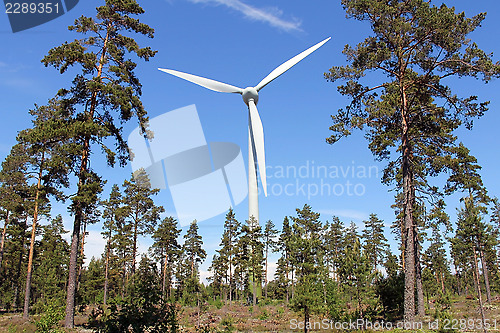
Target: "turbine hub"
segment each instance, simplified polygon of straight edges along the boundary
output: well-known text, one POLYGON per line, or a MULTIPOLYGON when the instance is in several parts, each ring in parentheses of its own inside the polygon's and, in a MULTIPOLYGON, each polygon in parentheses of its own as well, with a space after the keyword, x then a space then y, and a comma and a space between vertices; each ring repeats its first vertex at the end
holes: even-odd
POLYGON ((257 90, 253 87, 248 87, 244 89, 242 93, 242 97, 246 105, 247 104, 248 106, 248 101, 251 99, 253 99, 255 104, 257 104, 258 100, 258 94, 257 90))

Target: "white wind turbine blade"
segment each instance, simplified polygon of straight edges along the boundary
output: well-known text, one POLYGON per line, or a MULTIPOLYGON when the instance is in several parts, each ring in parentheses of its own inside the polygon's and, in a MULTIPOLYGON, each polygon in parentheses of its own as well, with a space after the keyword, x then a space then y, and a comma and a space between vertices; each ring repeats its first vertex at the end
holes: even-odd
POLYGON ((258 92, 265 86, 275 79, 281 75, 300 61, 302 60, 320 47, 332 38, 328 36, 328 38, 318 43, 299 54, 284 63, 275 69, 262 80, 255 88, 258 92))
POLYGON ((257 109, 253 99, 248 100, 248 104, 250 115, 250 121, 251 137, 254 144, 258 165, 261 180, 265 195, 267 198, 266 164, 265 163, 264 137, 263 126, 257 109))
POLYGON ((242 93, 243 89, 224 83, 206 78, 194 75, 173 70, 167 69, 158 68, 159 70, 164 72, 178 77, 196 84, 211 90, 219 92, 230 93, 242 93))

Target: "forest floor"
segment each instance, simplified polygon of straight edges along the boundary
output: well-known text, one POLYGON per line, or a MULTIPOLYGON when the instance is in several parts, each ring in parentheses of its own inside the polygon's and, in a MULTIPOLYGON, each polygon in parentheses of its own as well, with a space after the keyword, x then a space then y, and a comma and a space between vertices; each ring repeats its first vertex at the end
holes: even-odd
MULTIPOLYGON (((201 313, 197 307, 184 307, 180 314, 179 323, 183 332, 303 332, 303 318, 283 305, 265 305, 252 307, 235 304, 220 307, 210 306, 201 313)), ((450 312, 450 320, 438 322, 431 316, 427 316, 414 323, 414 327, 410 329, 402 329, 397 322, 385 322, 381 321, 370 323, 374 325, 371 330, 361 330, 356 321, 340 323, 328 322, 325 318, 316 316, 311 317, 312 332, 334 332, 347 331, 354 332, 358 331, 369 332, 391 331, 404 332, 437 332, 440 325, 441 332, 483 332, 480 319, 481 317, 477 300, 467 299, 462 297, 453 300, 450 312), (338 330, 334 328, 343 324, 347 330, 338 330)), ((25 333, 37 332, 36 322, 41 317, 36 315, 29 320, 23 320, 21 314, 12 313, 0 315, 0 332, 15 333, 27 332, 25 333)), ((485 306, 485 312, 486 322, 489 327, 488 332, 500 332, 500 296, 485 306)), ((92 332, 86 325, 89 314, 78 314, 75 319, 76 329, 67 331, 61 329, 52 332, 73 332, 77 333, 92 332)), ((429 306, 429 313, 435 312, 432 302, 429 306)))

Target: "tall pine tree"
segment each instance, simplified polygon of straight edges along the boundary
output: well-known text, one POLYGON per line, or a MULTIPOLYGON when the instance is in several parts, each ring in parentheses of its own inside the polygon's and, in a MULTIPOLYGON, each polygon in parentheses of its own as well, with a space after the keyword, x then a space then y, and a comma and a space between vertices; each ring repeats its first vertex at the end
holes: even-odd
POLYGON ((134 17, 145 12, 134 0, 106 0, 104 5, 97 8, 96 17, 80 17, 69 30, 85 34, 84 38, 65 43, 50 50, 42 61, 45 66, 53 66, 62 73, 66 72, 70 66, 80 66, 80 73, 75 76, 70 89, 62 89, 58 92, 65 104, 65 108, 72 113, 73 125, 67 129, 79 144, 73 153, 80 158, 75 173, 78 179, 77 192, 72 198, 73 202, 71 207, 74 217, 67 296, 65 327, 71 328, 74 324, 74 310, 78 268, 78 249, 81 225, 86 208, 98 201, 97 195, 102 185, 91 168, 91 151, 94 146, 100 146, 105 152, 109 163, 113 165, 117 157, 124 164, 129 154, 121 133, 121 128, 115 120, 128 121, 135 115, 138 119, 142 130, 147 126, 147 116, 140 99, 141 85, 134 72, 136 64, 126 56, 129 52, 146 61, 156 53, 148 47, 141 48, 133 38, 132 33, 153 37, 154 30, 134 17), (115 149, 105 146, 108 137, 115 138, 117 144, 115 149))
POLYGON ((454 131, 462 125, 471 128, 473 119, 482 116, 487 109, 487 103, 478 103, 476 96, 460 98, 444 82, 451 77, 482 77, 486 82, 500 73, 500 65, 492 62, 491 57, 468 38, 469 34, 475 30, 485 18, 485 13, 469 18, 444 5, 437 7, 424 0, 395 1, 375 0, 341 0, 347 16, 370 23, 373 34, 354 47, 346 46, 343 53, 348 57, 349 65, 332 67, 325 75, 329 81, 344 80, 348 82, 338 87, 338 91, 351 99, 351 103, 332 117, 333 124, 330 128, 333 133, 326 141, 331 144, 348 135, 354 130, 367 128, 369 147, 377 159, 391 159, 384 171, 383 182, 395 184, 402 194, 403 237, 405 257, 405 320, 413 321, 415 313, 416 255, 418 242, 414 212, 416 198, 419 194, 424 196, 439 194, 439 189, 429 184, 428 177, 449 171, 450 176, 445 191, 449 192, 464 186, 463 174, 473 173, 477 166, 473 163, 460 163, 473 160, 466 148, 458 143, 454 131), (375 77, 378 82, 372 85, 365 78, 369 71, 382 74, 375 77))

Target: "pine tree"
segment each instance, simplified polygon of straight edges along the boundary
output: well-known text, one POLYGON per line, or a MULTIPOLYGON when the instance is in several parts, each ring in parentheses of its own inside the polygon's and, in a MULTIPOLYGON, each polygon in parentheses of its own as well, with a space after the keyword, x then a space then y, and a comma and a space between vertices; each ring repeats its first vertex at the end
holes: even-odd
POLYGON ((339 273, 343 248, 343 225, 339 218, 333 215, 331 224, 327 222, 325 228, 324 242, 325 248, 325 264, 327 268, 328 272, 328 276, 330 277, 330 271, 338 285, 340 284, 339 273))
POLYGON ((213 257, 211 264, 208 270, 212 272, 212 276, 206 280, 212 281, 210 285, 212 289, 212 293, 215 301, 217 295, 218 296, 224 299, 224 302, 227 298, 225 284, 227 285, 227 281, 228 273, 229 268, 226 260, 225 260, 217 252, 213 257))
POLYGON ((159 189, 152 189, 149 178, 145 170, 141 168, 132 174, 130 181, 126 180, 123 185, 124 191, 124 201, 126 204, 126 219, 131 225, 133 245, 132 246, 132 257, 131 270, 132 276, 135 272, 137 251, 138 247, 138 237, 144 235, 149 235, 153 233, 157 223, 160 218, 160 214, 165 210, 162 206, 156 206, 152 198, 155 195, 159 192, 159 189))
POLYGON ((0 205, 2 209, 2 215, 4 222, 1 239, 0 248, 0 269, 2 268, 7 230, 10 223, 12 223, 13 217, 17 216, 23 212, 25 199, 29 196, 29 192, 28 181, 26 176, 27 170, 27 160, 28 156, 24 145, 20 144, 16 144, 11 149, 9 154, 2 163, 2 168, 0 172, 0 205))
POLYGON ((293 224, 292 226, 293 230, 291 242, 291 257, 294 258, 297 273, 296 275, 297 283, 291 303, 291 307, 296 311, 303 311, 304 317, 304 333, 308 332, 310 323, 309 322, 311 314, 321 311, 324 303, 324 273, 326 270, 324 266, 324 247, 319 236, 323 228, 321 221, 319 220, 320 214, 313 212, 310 206, 306 204, 302 209, 296 209, 297 217, 291 217, 293 224))
POLYGON ((68 232, 64 228, 63 221, 60 214, 51 220, 49 224, 42 227, 43 235, 37 247, 37 255, 34 261, 33 289, 34 303, 34 309, 42 310, 46 305, 50 304, 58 306, 63 306, 65 302, 65 286, 67 281, 68 271, 68 262, 70 250, 69 245, 61 236, 68 232))
POLYGON ((365 226, 362 232, 362 238, 364 241, 363 247, 366 254, 368 256, 374 272, 377 272, 378 265, 382 263, 386 254, 388 250, 388 245, 387 240, 384 235, 384 222, 377 217, 376 214, 370 214, 369 220, 363 222, 365 226))
POLYGON ((223 262, 218 265, 218 269, 223 271, 218 271, 217 274, 223 276, 223 280, 225 280, 225 284, 229 286, 228 294, 230 303, 232 301, 233 297, 234 284, 233 277, 235 269, 235 257, 237 250, 237 246, 241 230, 241 224, 235 217, 234 212, 231 207, 226 215, 224 226, 224 230, 220 244, 221 248, 217 251, 219 260, 223 262))
POLYGON ((82 279, 81 277, 79 296, 81 299, 83 304, 93 304, 91 305, 99 304, 103 301, 104 293, 103 288, 105 285, 105 259, 100 258, 98 259, 92 257, 87 267, 82 269, 82 279))
POLYGON ((69 186, 68 174, 72 166, 72 161, 68 153, 68 141, 67 134, 64 128, 68 123, 67 117, 56 100, 51 100, 47 106, 37 107, 29 112, 34 118, 32 128, 21 131, 16 140, 24 146, 29 157, 26 162, 27 166, 26 174, 31 178, 34 195, 33 202, 32 228, 28 259, 23 318, 27 319, 29 315, 29 310, 31 291, 32 274, 35 239, 37 232, 37 225, 40 213, 49 200, 48 196, 51 195, 60 201, 66 200, 60 188, 69 186))
POLYGON ((415 310, 416 254, 418 248, 413 209, 419 191, 425 196, 454 191, 475 184, 481 188, 480 182, 468 182, 462 175, 476 174, 477 164, 464 146, 456 142, 455 130, 464 124, 470 130, 473 118, 482 116, 487 109, 487 103, 478 103, 476 95, 459 99, 444 82, 448 77, 482 77, 486 82, 500 73, 500 65, 492 63, 491 56, 481 50, 466 36, 477 28, 485 18, 485 13, 469 18, 444 5, 437 7, 423 0, 397 1, 388 2, 377 0, 342 0, 347 16, 360 20, 368 21, 374 33, 355 47, 347 46, 344 51, 351 65, 331 68, 324 76, 332 82, 342 79, 348 82, 338 87, 339 92, 352 100, 350 104, 333 116, 332 136, 326 140, 332 144, 342 137, 350 135, 353 130, 368 127, 367 136, 372 153, 380 160, 391 158, 391 152, 400 154, 399 158, 392 158, 384 172, 383 182, 395 184, 403 193, 402 210, 404 222, 405 262, 405 320, 413 322, 415 310), (448 171, 448 182, 443 191, 429 184, 427 178, 448 171), (371 86, 366 85, 364 77, 370 71, 378 72, 388 79, 371 86))
MULTIPOLYGON (((373 256, 362 248, 361 240, 358 234, 355 224, 352 221, 350 225, 346 230, 344 238, 344 245, 339 273, 342 286, 348 295, 354 296, 357 304, 356 313, 359 318, 364 319, 365 311, 366 308, 373 309, 373 304, 367 304, 374 299, 374 290, 372 284, 372 280, 374 276, 373 265, 374 265, 373 256), (366 305, 372 305, 371 308, 366 305)), ((379 221, 375 221, 376 217, 374 215, 372 221, 378 225, 379 221)))
POLYGON ((248 260, 245 266, 247 273, 249 286, 251 289, 253 306, 257 304, 257 298, 260 296, 262 283, 262 266, 264 258, 263 255, 263 251, 264 245, 261 240, 262 236, 262 230, 253 216, 250 217, 250 218, 242 228, 241 244, 247 248, 248 260))
MULTIPOLYGON (((115 250, 121 252, 115 238, 127 239, 128 234, 123 228, 127 211, 126 207, 124 205, 123 198, 118 185, 114 184, 109 195, 109 199, 102 202, 101 205, 104 207, 102 216, 104 220, 103 225, 103 230, 102 235, 106 238, 105 253, 104 291, 103 298, 103 304, 106 305, 107 303, 109 291, 109 278, 111 267, 111 263, 115 250)), ((125 275, 124 273, 122 281, 124 281, 125 275)))
POLYGON ((178 285, 177 292, 177 297, 181 297, 185 305, 194 305, 199 306, 200 304, 203 287, 200 283, 199 278, 199 266, 206 258, 206 252, 203 248, 203 242, 202 237, 198 232, 197 220, 194 220, 184 236, 184 243, 182 247, 177 276, 178 285), (192 297, 196 294, 196 298, 192 297))
POLYGON ((250 285, 251 279, 249 275, 250 274, 249 265, 251 255, 250 250, 248 244, 248 238, 244 235, 246 234, 243 229, 246 228, 248 232, 248 228, 245 224, 241 229, 241 233, 238 239, 238 241, 234 250, 234 268, 233 279, 235 286, 236 298, 240 300, 246 298, 249 296, 244 294, 251 289, 250 285))
POLYGON ((74 137, 77 144, 72 152, 75 156, 79 156, 79 163, 75 173, 78 180, 77 194, 73 198, 72 210, 74 217, 68 285, 65 327, 73 328, 75 296, 77 282, 79 234, 85 210, 90 204, 98 201, 97 195, 102 187, 101 181, 92 170, 90 162, 92 146, 99 145, 106 154, 109 164, 113 165, 117 157, 124 164, 129 154, 121 133, 122 129, 115 121, 113 114, 122 121, 129 121, 133 115, 137 116, 143 132, 147 124, 146 112, 140 100, 141 90, 140 82, 133 72, 136 65, 131 59, 127 59, 127 54, 131 53, 144 60, 148 60, 156 54, 148 47, 141 48, 128 33, 136 33, 149 37, 153 37, 154 30, 134 17, 145 12, 134 0, 129 1, 117 0, 106 0, 105 4, 97 8, 96 18, 80 16, 69 30, 85 34, 84 38, 51 49, 42 61, 45 66, 53 66, 62 73, 66 72, 70 66, 80 66, 81 72, 74 77, 72 88, 59 90, 59 95, 63 100, 65 109, 71 112, 74 124, 66 129, 74 137), (116 138, 116 150, 105 145, 107 137, 116 138))
POLYGON ((151 247, 156 258, 160 263, 162 270, 162 294, 170 299, 173 279, 175 263, 179 257, 180 245, 176 242, 181 230, 177 228, 177 221, 172 217, 167 217, 162 220, 160 224, 153 234, 154 243, 151 247))
MULTIPOLYGON (((10 308, 18 310, 20 303, 20 298, 22 294, 23 283, 24 279, 22 277, 26 268, 27 244, 29 244, 28 221, 28 212, 23 212, 13 215, 6 232, 5 253, 4 262, 0 281, 2 285, 2 299, 3 307, 10 308)), ((23 208, 27 206, 27 204, 23 204, 23 208)))
POLYGON ((281 257, 278 261, 277 273, 280 274, 279 277, 280 281, 285 284, 286 300, 287 304, 289 302, 290 294, 289 287, 291 281, 294 281, 290 277, 290 273, 293 272, 293 269, 291 257, 291 251, 292 229, 288 217, 285 216, 283 223, 282 230, 279 237, 278 244, 278 248, 281 253, 281 257))
POLYGON ((278 247, 278 243, 276 239, 275 239, 279 232, 275 228, 274 223, 270 220, 268 220, 265 225, 263 235, 264 256, 265 260, 264 280, 265 286, 265 298, 267 299, 268 295, 267 284, 268 286, 268 281, 267 277, 268 273, 268 257, 269 253, 277 252, 278 247))
POLYGON ((184 236, 185 241, 182 247, 182 250, 186 257, 186 261, 188 265, 189 269, 189 275, 187 276, 194 277, 197 275, 198 269, 198 265, 202 263, 206 258, 206 252, 203 248, 203 243, 202 236, 198 234, 198 228, 197 221, 195 220, 191 223, 187 232, 184 236))
POLYGON ((458 217, 455 237, 451 239, 452 250, 457 261, 463 265, 470 265, 472 268, 475 286, 477 291, 481 315, 483 322, 485 322, 485 316, 482 297, 481 284, 479 279, 478 254, 484 241, 483 237, 485 232, 486 226, 483 222, 481 216, 484 212, 484 207, 480 206, 474 198, 471 191, 469 196, 464 198, 464 206, 458 210, 458 217))

